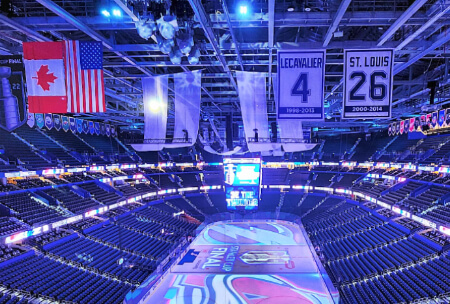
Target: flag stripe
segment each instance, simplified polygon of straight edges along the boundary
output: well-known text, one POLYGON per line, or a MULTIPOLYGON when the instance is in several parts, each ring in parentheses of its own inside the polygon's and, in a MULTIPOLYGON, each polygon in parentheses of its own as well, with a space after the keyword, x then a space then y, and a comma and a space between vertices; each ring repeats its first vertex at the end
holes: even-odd
POLYGON ((88 91, 88 98, 89 100, 88 105, 89 103, 92 107, 91 111, 94 112, 96 112, 95 102, 93 102, 92 94, 92 90, 94 86, 92 85, 91 78, 92 71, 89 70, 87 73, 87 81, 89 90, 88 91))
POLYGON ((66 98, 65 96, 44 96, 46 97, 38 96, 28 96, 28 111, 31 113, 44 113, 48 112, 59 113, 66 113, 67 109, 66 98))
POLYGON ((102 69, 101 71, 99 71, 100 76, 101 90, 99 96, 99 104, 101 108, 100 112, 105 112, 106 110, 105 100, 104 89, 104 77, 102 69))
POLYGON ((68 46, 67 41, 65 41, 65 66, 66 80, 67 108, 67 112, 72 112, 73 106, 73 102, 72 93, 70 87, 69 87, 71 82, 70 63, 69 49, 68 46))
POLYGON ((63 42, 23 42, 23 56, 25 60, 36 60, 57 59, 63 59, 64 53, 64 46, 63 42))

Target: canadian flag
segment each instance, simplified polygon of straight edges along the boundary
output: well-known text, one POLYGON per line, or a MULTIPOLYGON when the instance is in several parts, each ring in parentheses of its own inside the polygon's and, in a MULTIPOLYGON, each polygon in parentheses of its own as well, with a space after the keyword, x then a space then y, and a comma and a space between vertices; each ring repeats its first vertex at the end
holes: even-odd
POLYGON ((24 55, 24 60, 26 75, 28 99, 28 113, 67 113, 67 99, 65 78, 64 57, 64 42, 42 42, 38 43, 23 43, 24 55))

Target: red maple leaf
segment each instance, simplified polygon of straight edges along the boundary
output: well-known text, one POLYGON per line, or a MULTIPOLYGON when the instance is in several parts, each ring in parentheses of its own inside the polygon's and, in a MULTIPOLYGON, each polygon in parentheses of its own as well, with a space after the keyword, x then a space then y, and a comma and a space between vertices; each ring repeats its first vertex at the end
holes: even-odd
POLYGON ((37 77, 33 77, 34 79, 38 79, 38 83, 37 84, 41 86, 44 91, 49 91, 50 89, 50 83, 54 83, 54 80, 58 78, 53 74, 55 73, 48 73, 49 71, 48 65, 41 65, 40 69, 37 72, 37 77))

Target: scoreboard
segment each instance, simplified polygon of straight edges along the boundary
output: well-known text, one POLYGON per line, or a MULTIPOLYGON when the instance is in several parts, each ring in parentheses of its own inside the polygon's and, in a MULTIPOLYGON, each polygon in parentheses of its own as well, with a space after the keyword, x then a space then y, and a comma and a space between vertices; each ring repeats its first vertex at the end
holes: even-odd
POLYGON ((257 210, 260 194, 261 172, 261 160, 258 158, 226 158, 224 161, 224 171, 225 187, 227 207, 228 210, 257 210))

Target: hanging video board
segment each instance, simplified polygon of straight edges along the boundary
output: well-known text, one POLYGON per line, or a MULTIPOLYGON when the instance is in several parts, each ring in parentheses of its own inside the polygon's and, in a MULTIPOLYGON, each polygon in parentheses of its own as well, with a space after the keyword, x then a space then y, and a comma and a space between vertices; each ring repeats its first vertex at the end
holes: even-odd
POLYGON ((257 209, 260 195, 261 171, 261 160, 258 158, 226 158, 224 161, 224 174, 227 209, 230 210, 253 210, 257 209))

